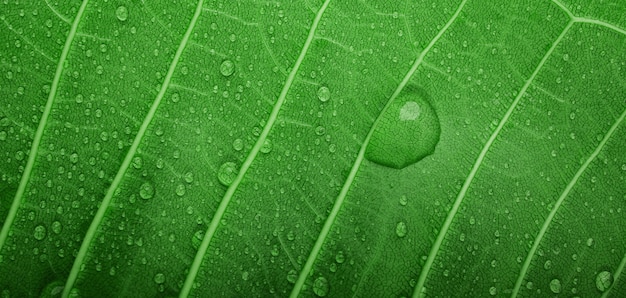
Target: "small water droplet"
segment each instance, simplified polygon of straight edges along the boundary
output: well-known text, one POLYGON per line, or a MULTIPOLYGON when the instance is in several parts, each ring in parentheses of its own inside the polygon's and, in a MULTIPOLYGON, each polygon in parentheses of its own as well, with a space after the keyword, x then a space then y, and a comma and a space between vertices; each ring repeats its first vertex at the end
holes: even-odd
POLYGON ((46 236, 46 229, 43 225, 39 225, 35 227, 34 231, 34 235, 35 239, 39 240, 43 240, 46 236))
POLYGON ((560 293, 562 288, 561 283, 562 282, 558 279, 552 279, 550 282, 549 286, 551 291, 556 294, 560 293))
POLYGON ((185 194, 186 190, 184 185, 182 184, 178 184, 176 187, 175 191, 176 195, 181 196, 183 196, 185 194))
POLYGON ((158 284, 163 284, 165 281, 165 275, 162 273, 157 273, 154 277, 154 282, 158 284))
POLYGON ((613 283, 613 277, 611 273, 607 271, 603 271, 597 274, 595 284, 596 282, 596 287, 600 292, 604 292, 608 290, 611 286, 613 283))
POLYGON ((153 197, 155 192, 154 186, 149 182, 144 182, 140 187, 139 193, 141 198, 146 200, 149 199, 153 197))
POLYGON ((594 241, 594 239, 592 238, 588 238, 586 242, 586 244, 589 248, 590 247, 593 245, 594 241))
POLYGON ((405 196, 407 195, 403 195, 401 196, 399 201, 400 205, 405 206, 407 205, 408 201, 407 197, 405 196))
POLYGON ((235 139, 233 142, 233 146, 234 150, 239 151, 243 150, 244 144, 242 139, 235 139))
POLYGON ((375 163, 392 168, 401 169, 412 164, 416 163, 425 157, 434 153, 435 147, 439 141, 441 131, 438 117, 430 103, 430 96, 420 87, 413 85, 408 85, 389 105, 377 121, 365 152, 367 159, 375 163))
POLYGON ((272 143, 270 139, 265 139, 263 144, 260 149, 260 152, 264 153, 268 153, 271 152, 272 148, 272 143))
POLYGON ((340 264, 344 263, 345 261, 345 256, 343 252, 344 251, 338 251, 335 257, 335 261, 340 264))
POLYGON ((489 291, 490 295, 494 296, 497 295, 497 288, 493 286, 491 287, 490 287, 489 291))
POLYGON ((396 235, 401 238, 406 236, 407 232, 407 228, 406 224, 402 221, 401 221, 397 223, 395 230, 396 235))
POLYGON ((328 281, 325 277, 319 276, 321 277, 316 278, 313 284, 313 291, 317 296, 321 297, 325 297, 328 293, 329 287, 328 281))
POLYGON ((193 237, 192 238, 192 246, 196 249, 198 249, 200 246, 202 242, 204 235, 204 231, 199 230, 195 232, 193 237))
POLYGON ((115 14, 118 20, 122 21, 126 21, 128 17, 128 11, 126 7, 124 6, 120 6, 116 9, 115 14))
POLYGON ((59 221, 55 221, 51 224, 51 228, 54 234, 60 234, 62 230, 62 225, 59 221))
POLYGON ((287 275, 287 279, 289 283, 295 284, 295 281, 296 283, 298 277, 298 273, 295 269, 291 269, 288 273, 287 275))
POLYGON ((322 126, 317 126, 315 129, 315 131, 316 135, 321 136, 325 134, 325 128, 322 126))
POLYGON ((249 272, 247 271, 243 271, 241 276, 242 278, 242 280, 247 281, 249 278, 249 272))
POLYGON ((327 102, 330 98, 331 94, 329 88, 325 86, 321 86, 317 91, 317 95, 318 99, 322 102, 327 102))
POLYGON ((226 186, 230 186, 235 179, 236 179, 238 172, 236 164, 233 162, 227 162, 223 164, 219 167, 218 174, 218 179, 220 183, 226 186))
POLYGON ((234 63, 230 60, 225 60, 221 63, 220 68, 220 72, 223 76, 227 77, 232 75, 234 72, 234 63))

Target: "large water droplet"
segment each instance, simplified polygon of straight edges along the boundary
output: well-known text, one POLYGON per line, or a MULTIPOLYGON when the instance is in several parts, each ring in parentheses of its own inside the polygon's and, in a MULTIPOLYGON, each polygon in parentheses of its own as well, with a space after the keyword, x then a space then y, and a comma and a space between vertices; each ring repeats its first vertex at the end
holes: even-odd
POLYGON ((126 21, 128 17, 128 11, 126 7, 124 6, 120 6, 116 9, 115 14, 119 21, 126 21))
POLYGON ((218 174, 218 179, 222 184, 229 187, 236 178, 238 171, 235 163, 233 162, 227 162, 223 164, 219 167, 218 174))
POLYGON ((154 277, 154 282, 158 284, 163 284, 165 281, 165 275, 162 273, 157 273, 154 277))
POLYGON ((328 293, 329 287, 327 279, 321 276, 316 279, 315 280, 313 284, 313 291, 317 296, 321 297, 325 297, 328 293))
POLYGON ((607 271, 603 271, 599 273, 598 273, 596 277, 596 286, 599 291, 604 292, 610 288, 613 282, 613 278, 611 273, 607 271))
POLYGON ((441 131, 438 117, 430 102, 430 97, 421 87, 410 85, 404 88, 378 119, 365 153, 366 158, 371 161, 384 166, 400 169, 415 163, 434 152, 436 146, 439 141, 441 131))

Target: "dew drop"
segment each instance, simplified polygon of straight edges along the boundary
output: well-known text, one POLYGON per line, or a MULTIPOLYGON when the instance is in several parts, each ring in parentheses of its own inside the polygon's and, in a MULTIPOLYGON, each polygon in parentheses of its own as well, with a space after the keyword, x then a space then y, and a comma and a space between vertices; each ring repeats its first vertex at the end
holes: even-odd
POLYGON ((289 283, 294 284, 297 280, 298 276, 298 272, 294 269, 291 269, 287 274, 287 279, 289 283))
POLYGON ((329 88, 325 86, 321 86, 317 91, 317 95, 318 99, 322 102, 327 102, 330 98, 331 94, 329 88))
POLYGON ((46 236, 46 229, 43 225, 39 225, 35 227, 34 231, 34 235, 35 239, 39 240, 43 240, 46 236))
POLYGON ((236 179, 238 171, 235 163, 233 162, 227 162, 223 164, 219 167, 218 174, 218 179, 220 183, 226 186, 230 186, 235 179, 236 179))
POLYGON ((154 282, 158 284, 163 284, 165 281, 165 275, 162 273, 157 273, 154 277, 154 282))
POLYGON ((180 196, 184 196, 185 192, 186 192, 185 185, 181 184, 178 184, 176 187, 175 191, 176 195, 180 196))
POLYGON ((401 221, 397 223, 395 230, 396 235, 401 238, 406 236, 407 232, 407 228, 406 224, 402 221, 401 221))
POLYGON ((223 76, 227 77, 232 75, 234 72, 234 63, 230 60, 225 60, 221 63, 220 68, 220 72, 223 76))
POLYGON ((51 229, 53 233, 58 234, 60 234, 62 230, 62 224, 58 221, 54 221, 51 225, 51 229))
POLYGON ((490 286, 489 292, 491 296, 493 296, 497 295, 497 288, 493 286, 491 288, 490 286))
POLYGON ((126 21, 128 17, 128 11, 126 7, 124 6, 120 6, 116 9, 115 14, 118 20, 122 21, 126 21))
POLYGON ((263 144, 260 149, 260 152, 264 153, 268 153, 271 152, 273 146, 271 140, 269 139, 265 139, 263 144))
POLYGON ((48 284, 41 292, 39 297, 45 298, 46 297, 60 297, 62 292, 64 288, 65 282, 64 282, 57 280, 48 284))
POLYGON ((145 182, 140 186, 140 190, 139 193, 141 198, 144 199, 151 199, 154 195, 155 191, 154 187, 151 183, 147 182, 145 182))
POLYGON ((241 151, 243 149, 244 145, 243 140, 241 139, 235 139, 233 142, 233 149, 237 151, 241 151))
POLYGON ((399 201, 400 205, 405 206, 407 205, 408 201, 407 197, 405 196, 407 195, 403 195, 401 196, 399 201))
POLYGON ((316 279, 315 280, 313 284, 313 291, 316 295, 320 297, 324 297, 328 294, 329 286, 327 279, 321 276, 316 279))
POLYGON ((596 287, 600 292, 604 292, 608 290, 611 286, 613 282, 613 278, 611 273, 607 271, 603 271, 599 273, 598 273, 596 277, 595 284, 596 282, 596 287))
POLYGON ((562 282, 558 279, 552 279, 550 282, 549 286, 551 291, 556 294, 560 293, 562 288, 561 283, 562 282))
POLYGON ((345 261, 345 256, 343 252, 344 251, 338 251, 335 257, 335 261, 340 264, 344 263, 345 261))
POLYGON ((392 168, 401 169, 418 162, 425 157, 432 154, 439 140, 441 131, 438 117, 430 103, 430 97, 421 87, 411 85, 406 87, 378 118, 365 153, 366 158, 375 163, 392 168))
POLYGON ((202 242, 204 236, 204 232, 200 230, 199 230, 195 232, 193 237, 192 240, 192 246, 196 249, 198 249, 200 246, 202 242))

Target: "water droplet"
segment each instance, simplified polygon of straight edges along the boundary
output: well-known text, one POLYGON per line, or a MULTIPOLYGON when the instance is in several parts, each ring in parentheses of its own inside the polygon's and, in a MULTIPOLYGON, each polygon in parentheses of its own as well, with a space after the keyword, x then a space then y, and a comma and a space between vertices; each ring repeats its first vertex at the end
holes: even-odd
POLYGON ((298 277, 298 273, 295 269, 291 269, 288 273, 287 275, 287 279, 289 283, 295 284, 295 281, 296 283, 298 277))
POLYGON ((335 257, 335 261, 340 264, 344 263, 345 261, 345 256, 343 252, 344 251, 338 251, 335 257))
POLYGON ((227 77, 232 75, 234 72, 234 63, 230 60, 225 60, 221 63, 220 68, 220 72, 223 76, 227 77))
POLYGON ((126 21, 128 17, 128 11, 126 7, 124 6, 120 6, 116 9, 115 14, 119 21, 126 21))
POLYGON ((72 153, 70 156, 70 162, 75 164, 76 163, 78 162, 78 154, 76 153, 72 153))
POLYGON ((434 152, 436 145, 439 141, 441 131, 438 117, 430 103, 430 97, 421 87, 410 85, 401 92, 380 116, 376 123, 365 153, 367 159, 375 163, 392 168, 401 169, 417 162, 434 152))
POLYGON ((45 297, 60 297, 66 283, 58 280, 50 283, 41 291, 40 297, 44 298, 45 297))
POLYGON ((220 183, 226 186, 230 186, 235 179, 236 179, 238 171, 235 163, 233 162, 227 162, 223 164, 219 167, 218 174, 218 179, 220 183))
POLYGON ((322 126, 317 126, 315 129, 315 131, 316 135, 321 136, 325 134, 325 128, 322 126))
POLYGON ((495 296, 497 293, 497 288, 493 286, 491 287, 490 287, 489 291, 490 295, 495 296))
POLYGON ((154 195, 155 191, 154 186, 150 183, 148 182, 144 182, 140 187, 140 189, 139 193, 141 198, 146 200, 152 198, 154 195))
POLYGON ((39 240, 43 240, 46 236, 46 229, 43 225, 39 225, 35 227, 34 231, 34 235, 35 239, 39 240))
POLYGON ((552 279, 550 282, 549 286, 551 291, 556 294, 560 293, 562 288, 561 283, 562 282, 558 279, 552 279))
POLYGON ((586 242, 586 244, 589 248, 590 247, 593 245, 594 241, 594 239, 592 238, 588 238, 586 242))
POLYGON ((204 235, 204 231, 199 230, 195 232, 193 237, 192 240, 192 246, 196 249, 198 249, 200 246, 202 242, 204 235))
POLYGON ((163 284, 165 281, 165 275, 162 273, 157 273, 154 277, 154 282, 158 284, 163 284))
POLYGON ((401 221, 397 223, 395 231, 397 236, 401 238, 406 236, 407 232, 407 228, 406 224, 402 221, 401 221))
POLYGON ((329 88, 325 86, 321 86, 317 91, 317 95, 318 99, 322 102, 327 102, 330 98, 331 94, 329 88))
POLYGON ((183 184, 179 184, 176 186, 175 193, 179 196, 183 196, 185 194, 186 190, 184 185, 183 184))
POLYGON ((243 150, 244 144, 242 139, 235 139, 233 142, 233 146, 234 150, 239 151, 243 150))
POLYGON ((614 281, 611 273, 607 271, 603 271, 597 274, 595 284, 596 282, 596 287, 600 292, 604 292, 610 288, 613 282, 614 281))
POLYGON ((268 153, 271 152, 272 148, 272 143, 270 139, 265 139, 263 144, 260 149, 260 152, 264 153, 268 153))
POLYGON ((193 173, 191 172, 187 172, 184 176, 184 178, 185 182, 190 183, 192 183, 194 179, 193 177, 193 173))
POLYGON ((405 206, 407 205, 408 201, 407 197, 405 196, 407 195, 403 195, 401 196, 399 201, 400 205, 405 206))
POLYGON ((247 271, 243 271, 242 274, 242 280, 247 281, 249 278, 249 272, 247 271))
POLYGON ((59 221, 55 221, 51 224, 51 228, 54 234, 60 234, 62 230, 62 225, 59 221))
POLYGON ((324 297, 328 294, 329 286, 327 279, 321 276, 316 279, 315 280, 313 284, 313 291, 316 295, 320 297, 324 297))

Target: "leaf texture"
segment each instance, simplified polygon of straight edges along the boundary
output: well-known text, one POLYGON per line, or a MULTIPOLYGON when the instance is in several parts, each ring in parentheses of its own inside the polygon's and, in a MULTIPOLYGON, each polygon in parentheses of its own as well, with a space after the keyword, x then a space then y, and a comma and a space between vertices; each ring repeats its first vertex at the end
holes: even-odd
POLYGON ((420 297, 550 296, 619 297, 626 292, 624 269, 626 265, 626 157, 623 153, 626 137, 626 5, 621 1, 398 1, 133 1, 88 1, 57 2, 47 1, 6 1, 0 4, 0 157, 0 277, 2 297, 64 296, 81 297, 221 296, 420 297), (425 91, 439 119, 440 135, 432 154, 402 169, 390 168, 365 158, 372 134, 381 127, 397 97, 413 87, 425 91))

